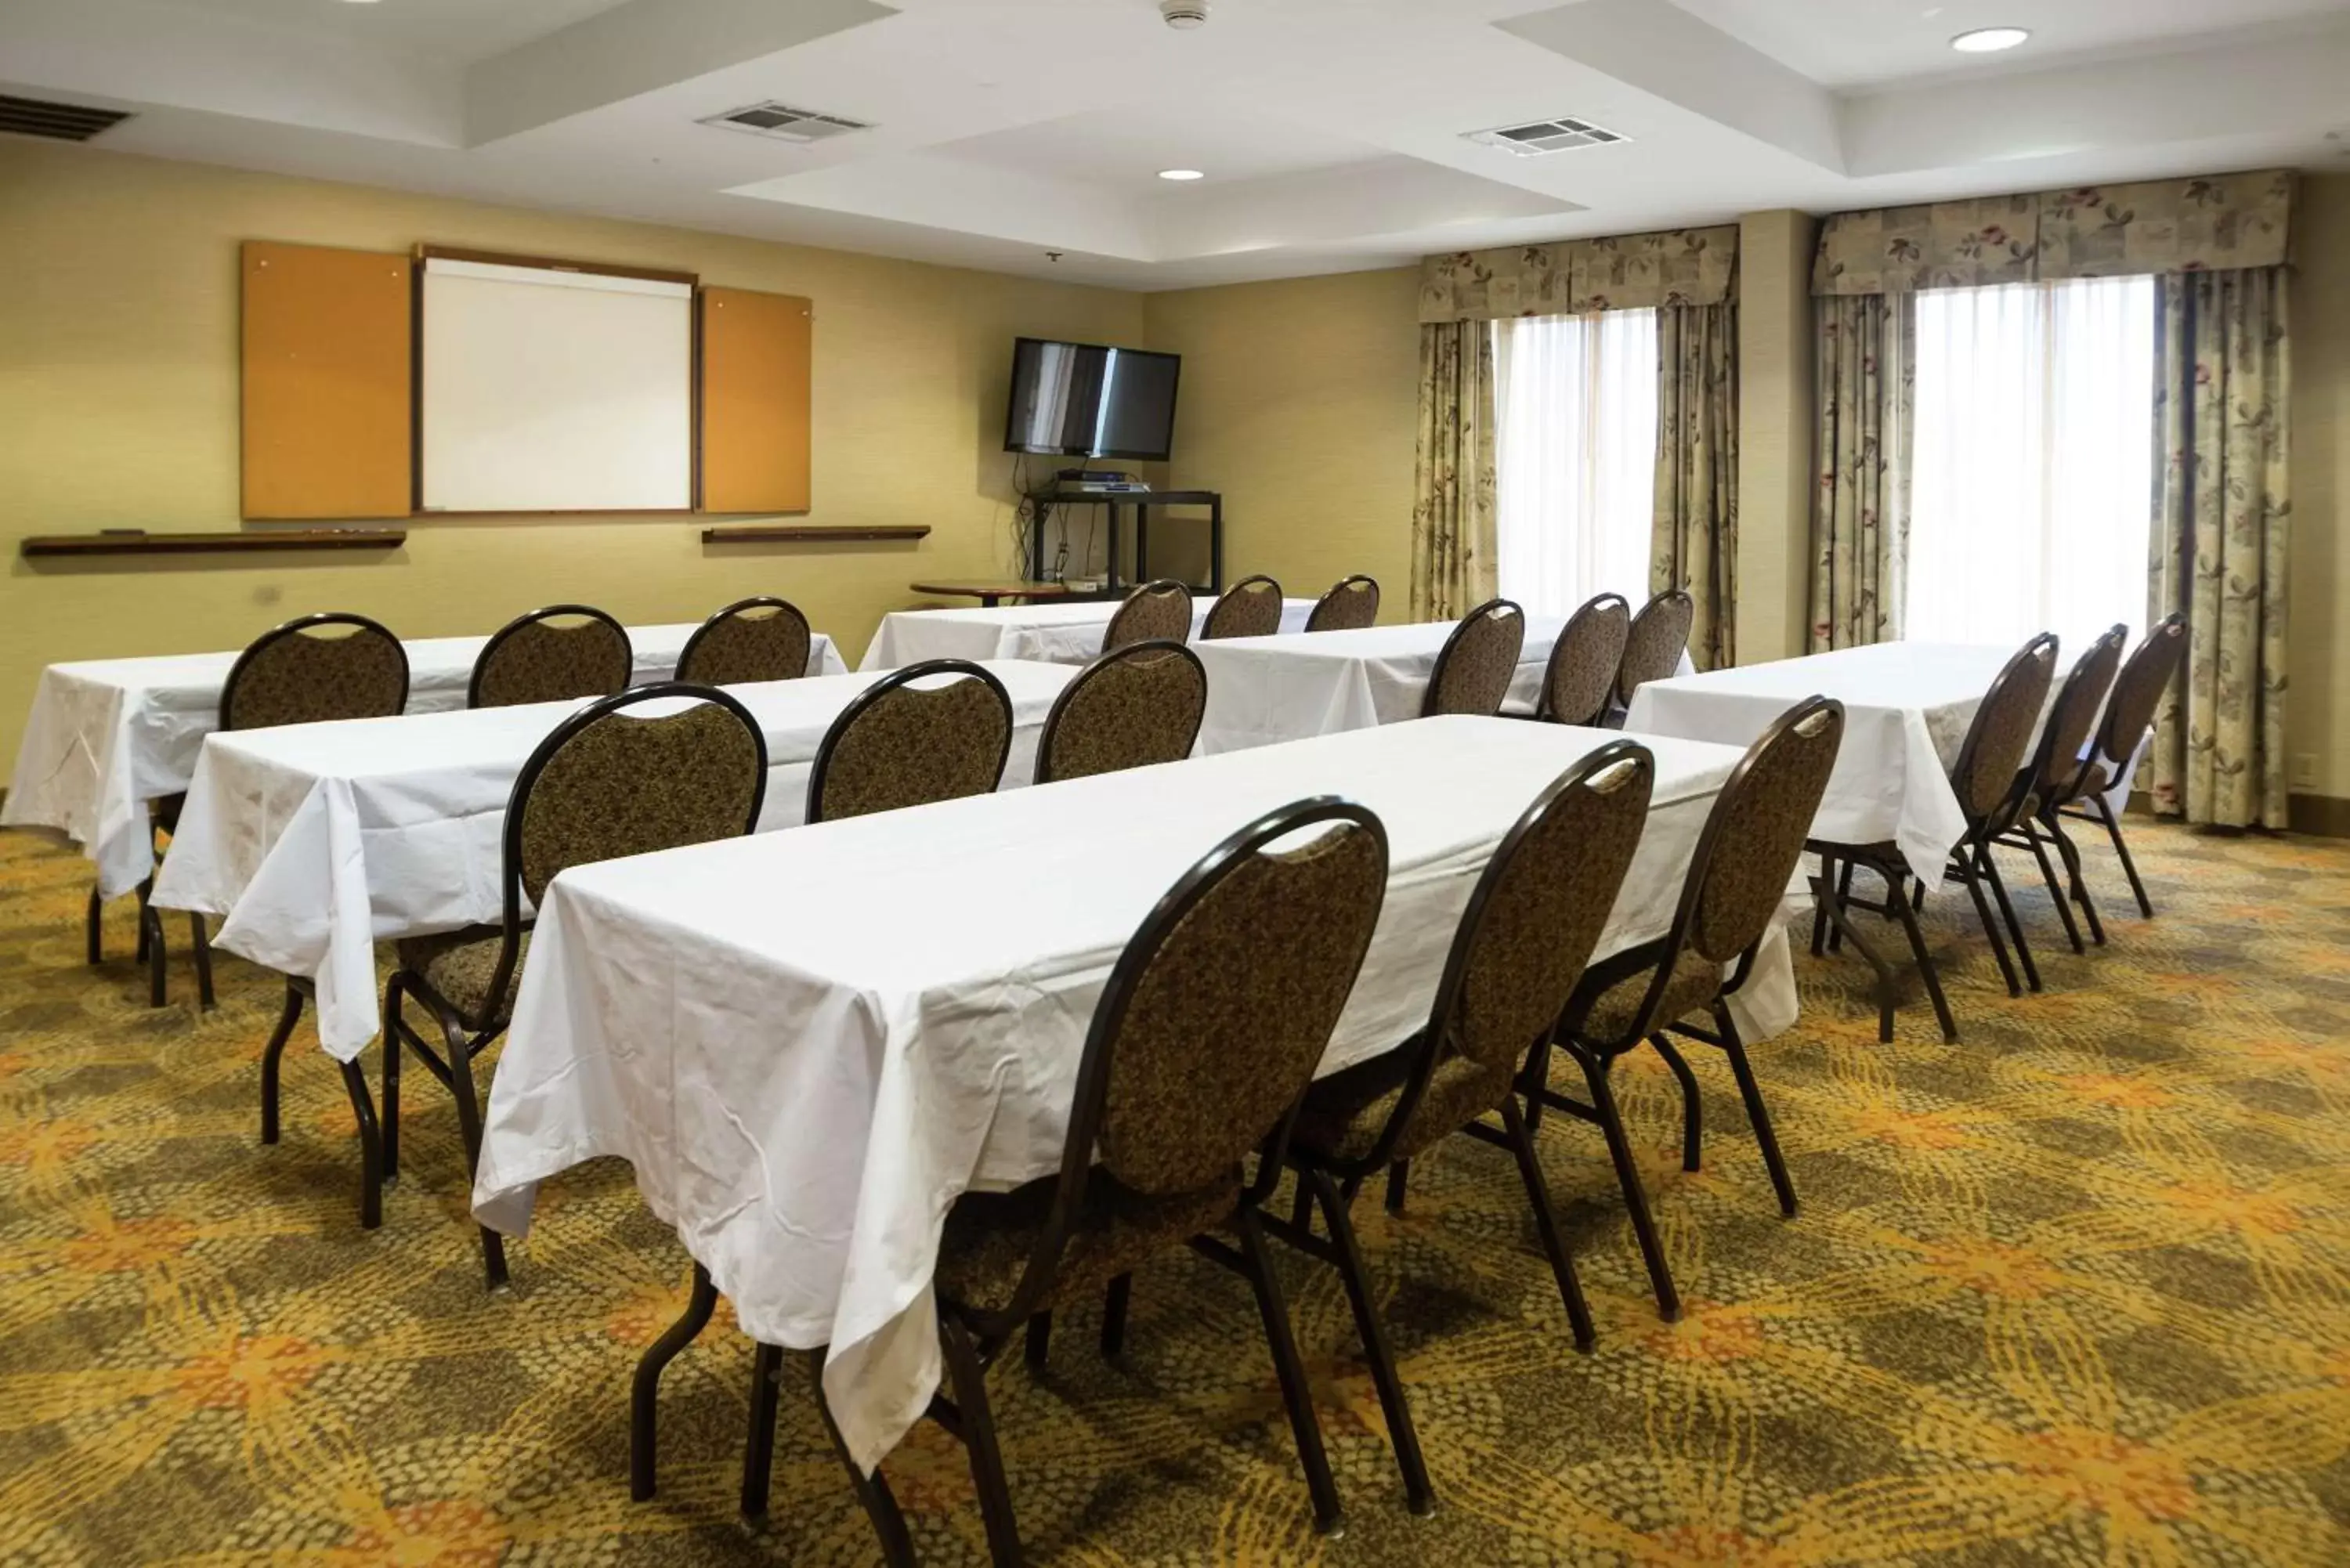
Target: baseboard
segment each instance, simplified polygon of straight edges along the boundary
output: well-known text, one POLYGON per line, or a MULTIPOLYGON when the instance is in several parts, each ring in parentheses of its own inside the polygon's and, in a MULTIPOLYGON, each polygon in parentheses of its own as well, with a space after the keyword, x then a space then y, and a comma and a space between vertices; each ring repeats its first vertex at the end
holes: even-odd
POLYGON ((2331 837, 2350 838, 2350 799, 2307 794, 2293 794, 2289 798, 2289 824, 2291 831, 2331 837))

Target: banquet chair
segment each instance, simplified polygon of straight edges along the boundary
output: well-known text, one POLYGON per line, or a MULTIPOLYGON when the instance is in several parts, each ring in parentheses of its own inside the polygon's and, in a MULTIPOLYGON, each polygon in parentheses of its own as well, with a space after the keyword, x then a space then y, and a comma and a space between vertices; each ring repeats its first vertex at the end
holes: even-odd
POLYGON ((1106 628, 1101 651, 1108 652, 1146 640, 1188 641, 1191 631, 1193 607, 1190 587, 1173 579, 1157 579, 1136 587, 1127 597, 1106 628))
POLYGON ((1266 1221, 1277 1236, 1338 1270, 1347 1293, 1414 1512, 1427 1512, 1433 1495, 1393 1355, 1381 1324, 1348 1210, 1368 1176, 1414 1158, 1454 1133, 1464 1133, 1512 1152, 1579 1350, 1593 1345, 1593 1324, 1515 1094, 1522 1067, 1562 1013, 1605 927, 1643 831, 1655 773, 1652 754, 1631 740, 1616 740, 1592 752, 1544 790, 1503 838, 1467 900, 1424 1026, 1394 1050, 1323 1079, 1308 1090, 1287 1155, 1297 1179, 1293 1215, 1266 1221), (1325 1216, 1327 1237, 1313 1233, 1315 1205, 1325 1216))
POLYGON ((1000 680, 979 664, 959 659, 933 659, 899 669, 859 693, 833 722, 815 753, 807 786, 806 821, 811 824, 990 793, 998 786, 1007 758, 1014 723, 1011 701, 1000 680), (943 677, 948 683, 922 690, 913 683, 943 677))
POLYGON ((559 604, 527 612, 492 635, 477 658, 468 682, 467 708, 482 708, 557 701, 615 695, 629 687, 633 675, 633 654, 626 629, 608 613, 585 605, 559 604))
POLYGON ((2028 849, 2033 855, 2074 952, 2086 951, 2071 904, 2077 899, 2099 945, 2105 940, 2102 926, 2080 871, 2078 850, 2055 825, 2055 802, 2077 794, 2095 763, 2089 753, 2093 731, 2115 683, 2127 634, 2126 626, 2117 624, 2095 640, 2068 673, 2044 724, 2031 761, 2017 782, 2018 805, 1992 842, 2002 846, 2028 849), (2070 898, 2047 854, 2051 842, 2058 850, 2069 877, 2070 898))
POLYGON ((1566 1004, 1551 1041, 1580 1066, 1591 1098, 1581 1102, 1550 1085, 1547 1049, 1530 1057, 1523 1082, 1533 1109, 1555 1107, 1602 1128, 1661 1314, 1667 1322, 1679 1318, 1679 1300, 1608 1078, 1613 1064, 1645 1040, 1654 1046, 1679 1084, 1683 1111, 1683 1168, 1700 1169, 1701 1110, 1695 1076, 1670 1037, 1673 1033, 1721 1050, 1731 1069, 1783 1216, 1794 1217, 1798 1201, 1727 1000, 1749 980, 1761 942, 1775 922, 1835 761, 1846 724, 1843 704, 1814 695, 1774 721, 1731 772, 1700 836, 1668 934, 1589 966, 1566 1004), (1698 1013, 1710 1014, 1711 1031, 1689 1022, 1698 1013))
MULTIPOLYGON (((2041 984, 1990 845, 2023 803, 2019 788, 2024 760, 2053 682, 2059 639, 2044 632, 2017 651, 1995 677, 1970 725, 1948 779, 1967 826, 1950 850, 1945 873, 1964 884, 2012 997, 2023 992, 2001 934, 2002 923, 2019 942, 2018 953, 2033 991, 2041 984)), ((1852 909, 1866 909, 1901 925, 1946 1042, 1957 1042, 1960 1033, 1917 915, 1918 896, 1910 892, 1910 868, 1899 845, 1890 842, 1864 846, 1814 840, 1806 849, 1822 857, 1811 943, 1814 956, 1842 945, 1852 909), (1885 882, 1883 899, 1872 902, 1853 893, 1854 870, 1867 869, 1885 882)), ((1879 1040, 1892 1042, 1895 1006, 1892 971, 1856 938, 1856 945, 1879 972, 1879 1040)))
POLYGON ((1358 629, 1374 625, 1381 598, 1378 582, 1367 576, 1357 574, 1345 578, 1325 593, 1309 614, 1304 629, 1308 632, 1358 629))
MULTIPOLYGON (((599 700, 567 717, 533 751, 512 786, 503 830, 503 915, 496 924, 399 940, 383 1006, 381 1179, 397 1175, 400 1061, 409 1053, 453 1093, 470 1178, 479 1160, 483 1116, 472 1064, 506 1029, 531 934, 524 906, 540 907, 549 881, 570 867, 746 835, 756 829, 765 788, 767 755, 760 726, 737 699, 716 688, 667 680, 599 700), (442 1036, 437 1049, 409 1021, 404 1008, 411 999, 429 1016, 442 1036), (673 713, 640 718, 629 710, 683 699, 691 704, 673 713)), ((508 1277, 502 1238, 484 1226, 480 1234, 488 1283, 495 1289, 508 1277)))
MULTIPOLYGON (((395 636, 378 622, 355 613, 326 612, 297 618, 266 631, 240 654, 223 684, 217 728, 227 731, 399 714, 406 705, 409 680, 407 651, 395 636)), ((151 904, 152 875, 139 886, 140 911, 136 959, 149 965, 150 1006, 161 1007, 167 999, 166 952, 162 917, 151 904)), ((203 913, 191 910, 188 918, 201 1011, 215 1002, 208 934, 203 913)), ((156 800, 151 806, 151 836, 175 833, 187 795, 178 793, 156 800)), ((100 898, 94 887, 86 913, 88 958, 99 963, 100 898)))
POLYGON ((1476 607, 1459 622, 1442 646, 1432 669, 1422 708, 1422 717, 1464 714, 1491 717, 1498 714, 1516 672, 1526 630, 1523 611, 1513 601, 1498 597, 1476 607))
POLYGON ((1630 622, 1628 602, 1619 595, 1603 592, 1578 607, 1558 637, 1547 665, 1535 716, 1541 720, 1572 725, 1596 725, 1607 712, 1626 648, 1630 622))
POLYGON ((1269 636, 1277 634, 1282 627, 1283 592, 1279 582, 1268 576, 1255 575, 1240 581, 1220 597, 1209 612, 1201 633, 1202 639, 1269 636))
POLYGON ((673 677, 680 681, 719 686, 800 679, 807 674, 812 643, 810 628, 803 613, 786 600, 771 597, 755 597, 739 601, 714 613, 691 634, 680 656, 673 677))
MULTIPOLYGON (((927 1413, 967 1447, 992 1561, 1003 1568, 1024 1559, 986 1382, 989 1368, 1035 1316, 1109 1286, 1112 1304, 1102 1332, 1109 1354, 1122 1336, 1126 1282, 1139 1265, 1185 1245, 1250 1281, 1320 1530, 1336 1531, 1342 1510, 1264 1232, 1263 1208, 1277 1188, 1292 1122, 1355 981, 1383 902, 1388 852, 1379 820, 1362 806, 1326 795, 1279 807, 1230 836, 1178 879, 1124 948, 1096 1005, 1076 1076, 1058 1170, 1007 1192, 964 1191, 947 1212, 932 1282, 947 1383, 927 1413)), ((765 1512, 783 1351, 764 1344, 756 1350, 753 1412, 741 1502, 746 1516, 765 1512)), ((847 1452, 827 1410, 826 1424, 891 1564, 913 1562, 906 1528, 880 1468, 867 1479, 847 1452)))
POLYGON ((2153 628, 2122 669, 2096 734, 2088 766, 2069 796, 2054 802, 2052 809, 2060 820, 2049 824, 2053 831, 2062 834, 2061 819, 2090 821, 2103 826, 2116 853, 2142 916, 2150 919, 2155 912, 2124 838, 2108 794, 2125 779, 2154 726, 2157 709, 2186 654, 2188 645, 2186 616, 2175 612, 2153 628))
MULTIPOLYGON (((1614 701, 1617 708, 1627 712, 1638 687, 1650 680, 1669 679, 1678 673, 1693 622, 1694 604, 1690 595, 1679 589, 1655 594, 1631 619, 1616 679, 1614 701)), ((1615 721, 1620 724, 1620 711, 1615 721)))
POLYGON ((1057 696, 1040 732, 1035 782, 1044 784, 1183 759, 1191 754, 1204 714, 1208 677, 1197 655, 1182 643, 1155 640, 1135 644, 1093 659, 1057 696))

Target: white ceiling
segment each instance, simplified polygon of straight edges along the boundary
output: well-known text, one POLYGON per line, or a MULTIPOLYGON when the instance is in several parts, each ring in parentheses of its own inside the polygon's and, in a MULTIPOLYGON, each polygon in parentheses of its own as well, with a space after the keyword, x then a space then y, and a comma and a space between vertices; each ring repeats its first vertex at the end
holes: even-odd
POLYGON ((2350 166, 2326 133, 2350 129, 2350 0, 1214 0, 1206 28, 1167 30, 1152 0, 7 0, 0 5, 0 90, 136 109, 98 146, 1148 289, 1401 264, 1428 252, 1710 222, 1767 207, 1839 208, 2281 163, 2350 166), (704 127, 698 119, 768 98, 873 122, 877 129, 806 148, 704 127), (1461 140, 1470 130, 1565 114, 1593 119, 1632 139, 1618 146, 1525 160, 1461 140), (2033 27, 2024 48, 1988 58, 1953 54, 1950 36, 1989 24, 2033 27), (1207 171, 1191 185, 1155 178, 1173 165, 1207 171))

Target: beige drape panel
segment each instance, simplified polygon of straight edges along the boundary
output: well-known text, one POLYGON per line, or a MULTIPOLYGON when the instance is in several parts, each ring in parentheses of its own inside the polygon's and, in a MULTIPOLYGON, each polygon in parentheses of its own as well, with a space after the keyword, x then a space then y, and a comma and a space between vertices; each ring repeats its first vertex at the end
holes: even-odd
POLYGON ((1695 603, 1690 652, 1701 670, 1726 669, 1734 663, 1738 501, 1737 306, 1732 301, 1714 305, 1668 306, 1658 311, 1659 393, 1650 591, 1687 588, 1695 603))
POLYGON ((2158 711, 2150 784, 2156 811, 2199 824, 2282 828, 2287 826, 2287 767, 2285 754, 2290 344, 2286 268, 2273 266, 2170 276, 2160 279, 2161 316, 2157 343, 2156 450, 2159 457, 2150 561, 2149 621, 2184 610, 2191 631, 2189 658, 2158 711))
POLYGON ((1496 400, 1492 327, 1483 320, 1423 324, 1421 327, 1419 409, 1412 535, 1411 612, 1416 619, 1452 619, 1493 596, 1496 590, 1495 447, 1496 400))
POLYGON ((1815 445, 1810 647, 1814 652, 1898 639, 1908 549, 1910 451, 1914 405, 1916 315, 1913 297, 1906 294, 1826 297, 1817 301, 1815 380, 1819 420, 1815 445))

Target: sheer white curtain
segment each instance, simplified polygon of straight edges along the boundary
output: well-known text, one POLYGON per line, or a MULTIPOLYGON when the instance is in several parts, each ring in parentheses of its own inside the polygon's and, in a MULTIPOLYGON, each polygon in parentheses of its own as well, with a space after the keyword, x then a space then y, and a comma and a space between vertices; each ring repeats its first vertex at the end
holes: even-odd
POLYGON ((2015 645, 2045 629, 2058 632, 2067 662, 2116 621, 2144 631, 2153 472, 2152 403, 2156 296, 2154 278, 2142 276, 1922 292, 1918 296, 1912 511, 1903 636, 1908 639, 2015 645))
POLYGON ((1523 317, 1496 322, 1498 567, 1500 592, 1536 615, 1565 616, 1596 593, 1623 593, 1637 607, 1648 596, 1657 438, 1658 319, 1653 310, 1621 310, 1588 316, 1523 317))

